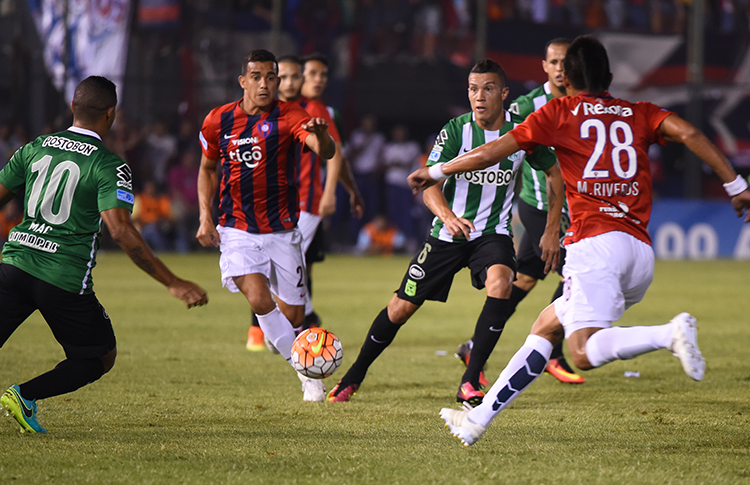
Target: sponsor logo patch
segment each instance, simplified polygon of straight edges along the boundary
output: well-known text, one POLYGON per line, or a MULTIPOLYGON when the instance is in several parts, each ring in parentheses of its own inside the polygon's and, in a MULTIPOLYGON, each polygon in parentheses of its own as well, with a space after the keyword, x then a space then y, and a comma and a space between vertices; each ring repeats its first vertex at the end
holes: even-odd
POLYGON ((415 264, 412 264, 408 270, 409 276, 415 280, 420 280, 424 278, 425 274, 424 270, 419 266, 415 264))
POLYGON ((439 160, 441 153, 438 151, 434 150, 432 150, 428 158, 430 162, 431 161, 435 162, 439 160))
POLYGON ((409 278, 406 283, 404 291, 406 295, 413 297, 417 294, 416 293, 417 283, 409 278))
POLYGON ((124 187, 125 189, 132 190, 132 172, 130 167, 125 163, 117 167, 117 176, 118 178, 117 187, 124 187))
POLYGON ((130 204, 134 204, 134 198, 133 194, 129 192, 124 190, 118 189, 116 193, 117 199, 126 202, 130 204))

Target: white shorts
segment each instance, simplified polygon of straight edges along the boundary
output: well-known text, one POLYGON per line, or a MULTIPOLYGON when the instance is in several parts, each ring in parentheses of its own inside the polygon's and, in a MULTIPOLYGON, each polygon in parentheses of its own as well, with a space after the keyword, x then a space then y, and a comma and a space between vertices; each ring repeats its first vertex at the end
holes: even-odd
POLYGON ((306 254, 316 233, 317 228, 322 220, 320 216, 313 215, 309 212, 301 211, 298 222, 298 229, 300 230, 302 237, 302 251, 303 255, 306 254))
POLYGON ((642 299, 653 278, 654 266, 654 253, 651 246, 626 233, 620 232, 607 232, 566 246, 566 260, 563 268, 564 284, 563 296, 554 301, 556 316, 564 327, 566 339, 574 332, 583 328, 608 328, 623 316, 625 310, 642 299))
POLYGON ((233 292, 240 292, 234 281, 235 277, 251 274, 264 274, 268 280, 272 293, 289 305, 304 305, 307 293, 304 260, 301 250, 301 236, 298 229, 268 234, 253 234, 233 228, 217 226, 220 237, 220 262, 222 285, 233 292))

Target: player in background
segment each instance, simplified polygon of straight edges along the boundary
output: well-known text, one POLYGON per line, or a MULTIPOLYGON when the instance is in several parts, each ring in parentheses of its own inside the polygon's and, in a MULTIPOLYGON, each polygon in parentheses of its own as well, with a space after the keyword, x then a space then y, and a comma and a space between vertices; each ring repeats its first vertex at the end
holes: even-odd
MULTIPOLYGON (((540 240, 545 228, 547 213, 546 179, 543 171, 534 169, 528 162, 523 162, 521 179, 522 184, 518 199, 518 209, 520 218, 525 230, 520 242, 517 257, 517 278, 513 283, 510 297, 511 313, 536 285, 538 281, 547 277, 544 271, 545 263, 541 258, 540 240)), ((513 101, 508 110, 524 119, 530 114, 551 100, 566 95, 562 77, 563 62, 570 40, 556 37, 545 45, 545 58, 542 62, 542 67, 548 77, 548 82, 513 101)), ((545 370, 559 380, 566 383, 582 383, 586 380, 576 373, 568 364, 563 353, 561 340, 554 348, 545 370)), ((456 354, 464 363, 468 362, 473 339, 460 345, 456 354)), ((560 240, 562 245, 564 234, 570 224, 567 203, 563 207, 560 240)), ((552 297, 552 302, 562 295, 563 283, 562 278, 552 297)), ((561 248, 560 264, 555 270, 561 275, 565 257, 564 248, 561 248)))
MULTIPOLYGON (((482 369, 500 337, 511 308, 509 298, 515 274, 515 256, 511 230, 511 211, 517 174, 525 157, 537 168, 542 169, 550 176, 550 210, 546 229, 542 242, 543 256, 548 264, 547 270, 557 267, 559 252, 559 229, 563 186, 554 154, 544 146, 527 156, 522 149, 499 158, 486 170, 470 171, 448 178, 442 186, 433 186, 424 192, 424 203, 435 215, 430 233, 421 251, 411 261, 399 288, 386 307, 378 314, 369 330, 356 361, 328 396, 329 402, 347 401, 359 388, 371 364, 392 341, 399 330, 427 299, 446 302, 454 275, 466 266, 470 269, 472 285, 478 289, 486 288, 487 298, 476 324, 470 360, 458 390, 457 401, 477 405, 483 400, 480 379, 482 369)), ((522 121, 502 108, 508 94, 505 73, 495 61, 485 60, 477 63, 468 75, 468 94, 472 111, 449 121, 440 132, 428 160, 429 165, 442 164, 501 136, 522 121)))
POLYGON ((481 405, 471 410, 442 409, 441 415, 452 432, 468 447, 478 440, 494 418, 504 409, 543 372, 554 345, 565 336, 576 366, 585 371, 619 359, 630 359, 651 351, 666 349, 679 358, 685 372, 695 380, 702 380, 706 364, 698 347, 696 318, 683 312, 664 325, 627 327, 612 326, 623 314, 625 309, 641 300, 653 278, 654 256, 647 229, 652 203, 652 191, 648 149, 650 143, 672 141, 683 143, 715 171, 722 180, 736 213, 750 223, 750 193, 747 182, 736 174, 721 152, 696 128, 673 113, 647 102, 632 103, 610 96, 607 91, 612 79, 605 47, 592 36, 581 36, 570 44, 564 62, 564 80, 568 96, 553 100, 529 116, 525 122, 503 137, 451 162, 415 172, 409 178, 412 188, 424 187, 451 174, 480 169, 520 149, 531 150, 542 143, 555 149, 565 182, 572 223, 566 235, 567 259, 564 269, 565 285, 563 295, 541 312, 524 344, 509 361, 481 405))
MULTIPOLYGON (((315 152, 304 150, 302 145, 297 145, 295 156, 299 162, 298 184, 300 209, 298 225, 302 238, 302 250, 304 255, 308 252, 322 218, 332 214, 336 207, 335 198, 336 185, 342 163, 339 134, 325 105, 318 101, 309 99, 301 95, 301 88, 303 83, 302 62, 295 56, 288 55, 278 58, 279 76, 278 98, 285 102, 294 102, 304 109, 310 116, 324 119, 328 124, 328 131, 337 146, 336 154, 326 164, 327 179, 324 187, 321 178, 321 159, 315 152)), ((248 332, 247 349, 253 351, 261 350, 265 347, 263 334, 254 315, 252 324, 248 332)), ((276 351, 273 346, 269 344, 269 350, 276 351)))
MULTIPOLYGON (((328 84, 329 61, 323 54, 314 53, 306 56, 302 59, 304 80, 301 90, 302 96, 310 100, 320 101, 328 84)), ((314 310, 311 299, 312 295, 312 263, 323 261, 325 256, 324 249, 324 231, 322 225, 319 225, 309 248, 306 252, 306 260, 308 264, 308 283, 309 297, 306 304, 304 328, 320 325, 320 318, 314 310)), ((351 211, 355 217, 361 218, 364 212, 364 203, 356 184, 350 164, 346 158, 342 158, 340 163, 339 180, 348 192, 351 211)), ((342 140, 337 146, 337 152, 343 153, 342 147, 344 132, 343 121, 341 115, 335 108, 328 106, 327 108, 342 140)), ((335 190, 332 199, 326 202, 333 204, 332 214, 336 207, 335 190)), ((327 172, 327 180, 331 177, 331 173, 327 172)))
POLYGON ((117 353, 115 335, 108 315, 94 294, 92 276, 104 221, 113 238, 138 267, 166 286, 171 294, 186 303, 188 308, 207 304, 206 292, 193 283, 178 278, 156 257, 133 225, 130 215, 134 203, 131 170, 125 161, 107 149, 102 141, 114 123, 117 101, 116 86, 105 77, 91 76, 77 84, 72 103, 73 125, 65 131, 39 137, 19 149, 0 173, 0 208, 12 200, 15 194, 25 189, 23 221, 12 230, 3 248, 0 270, 0 307, 3 313, 0 323, 0 347, 34 310, 39 310, 65 352, 66 358, 50 371, 22 384, 12 386, 0 397, 0 404, 19 424, 22 432, 45 433, 37 418, 37 400, 72 392, 97 380, 113 367, 117 353))
MULTIPOLYGON (((290 362, 291 347, 295 337, 294 327, 302 325, 306 294, 305 267, 301 249, 301 236, 297 226, 299 214, 299 193, 296 185, 298 161, 295 156, 295 144, 299 143, 324 158, 332 158, 336 145, 327 131, 327 122, 321 118, 311 118, 298 104, 281 102, 274 97, 279 85, 277 60, 271 52, 259 49, 250 52, 244 59, 238 80, 244 94, 240 100, 215 108, 206 116, 200 134, 202 156, 198 179, 200 226, 196 237, 204 247, 218 246, 221 252, 220 265, 223 285, 233 292, 242 292, 258 319, 264 334, 285 359, 290 362), (219 188, 219 225, 213 225, 211 206, 218 184, 219 188)), ((308 379, 300 374, 305 400, 322 401, 326 395, 322 380, 308 379)))

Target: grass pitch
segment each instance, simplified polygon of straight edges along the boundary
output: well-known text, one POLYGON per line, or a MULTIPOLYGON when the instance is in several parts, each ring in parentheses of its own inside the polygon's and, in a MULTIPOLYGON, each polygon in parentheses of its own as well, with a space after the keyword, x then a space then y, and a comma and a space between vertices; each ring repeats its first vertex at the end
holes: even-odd
MULTIPOLYGON (((457 275, 448 304, 426 303, 374 365, 352 403, 303 403, 298 379, 278 356, 244 350, 250 308, 242 297, 219 287, 218 254, 163 257, 178 275, 197 281, 209 291, 210 305, 188 311, 119 253, 102 253, 95 274, 95 290, 113 320, 120 350, 116 366, 102 380, 73 393, 39 402, 39 418, 49 435, 21 435, 11 418, 0 419, 0 477, 7 483, 386 483, 390 484, 441 483, 750 483, 750 376, 747 280, 750 262, 657 262, 655 280, 644 301, 627 312, 621 325, 662 324, 681 311, 693 312, 700 321, 700 343, 708 364, 705 380, 697 384, 685 376, 678 361, 665 350, 585 373, 585 385, 567 386, 544 374, 501 415, 477 444, 466 450, 446 431, 437 413, 441 407, 455 405, 455 393, 464 367, 452 356, 457 345, 470 336, 485 295, 471 288, 467 272, 457 275), (626 370, 641 373, 639 378, 623 377, 626 370)), ((354 360, 373 318, 386 304, 407 266, 408 258, 360 258, 330 255, 325 263, 315 266, 315 303, 326 327, 338 335, 344 346, 344 367, 325 382, 330 389, 354 360)), ((0 386, 4 389, 51 368, 65 356, 37 313, 15 333, 0 352, 0 386)), ((547 304, 556 282, 549 277, 518 307, 489 362, 488 377, 493 380, 525 338, 536 315, 547 304)))

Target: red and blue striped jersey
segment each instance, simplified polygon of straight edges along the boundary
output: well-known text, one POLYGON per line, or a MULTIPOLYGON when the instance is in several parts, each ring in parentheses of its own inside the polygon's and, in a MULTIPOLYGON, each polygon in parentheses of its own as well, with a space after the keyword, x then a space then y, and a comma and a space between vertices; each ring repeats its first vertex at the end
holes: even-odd
MULTIPOLYGON (((300 163, 299 180, 300 210, 315 215, 319 214, 319 206, 323 191, 323 187, 321 179, 321 157, 317 154, 300 146, 298 152, 300 163)), ((312 117, 324 118, 328 125, 328 132, 336 144, 341 141, 338 130, 325 105, 319 101, 300 96, 295 102, 301 107, 312 117)))
POLYGON ((296 183, 298 167, 297 146, 304 146, 305 139, 310 133, 301 127, 311 118, 308 114, 296 104, 274 100, 269 110, 257 115, 248 115, 241 109, 239 101, 215 108, 205 118, 200 134, 203 153, 208 159, 220 161, 219 172, 219 197, 220 225, 258 234, 270 233, 288 230, 296 227, 299 215, 299 201, 296 183))

